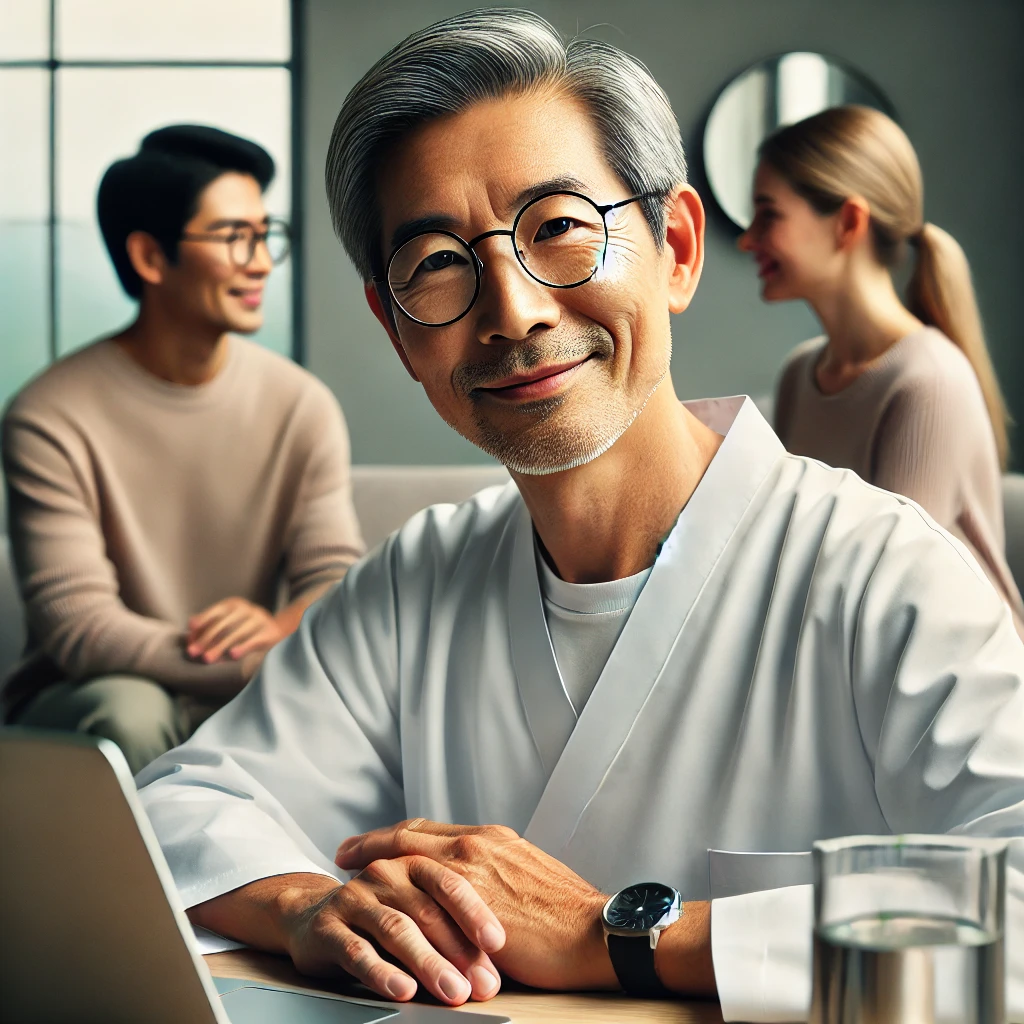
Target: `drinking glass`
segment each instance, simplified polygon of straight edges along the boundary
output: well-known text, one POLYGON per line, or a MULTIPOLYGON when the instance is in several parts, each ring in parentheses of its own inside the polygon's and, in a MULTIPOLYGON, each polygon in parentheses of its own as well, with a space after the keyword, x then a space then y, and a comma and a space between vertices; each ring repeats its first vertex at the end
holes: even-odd
POLYGON ((909 835, 884 837, 860 836, 814 843, 815 911, 811 1024, 942 1024, 954 1021, 966 1024, 1003 1024, 1005 992, 1004 915, 1006 842, 962 837, 909 835))

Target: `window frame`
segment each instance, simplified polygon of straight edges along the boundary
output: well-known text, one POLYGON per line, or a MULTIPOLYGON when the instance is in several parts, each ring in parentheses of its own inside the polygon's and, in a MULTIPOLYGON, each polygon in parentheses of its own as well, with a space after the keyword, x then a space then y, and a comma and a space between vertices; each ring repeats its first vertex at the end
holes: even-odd
POLYGON ((45 70, 48 75, 48 177, 46 231, 47 243, 47 275, 41 284, 46 290, 46 300, 49 364, 58 360, 58 318, 59 290, 57 270, 58 260, 57 178, 58 174, 57 129, 57 72, 64 68, 194 68, 215 69, 238 68, 282 68, 290 72, 290 218, 292 239, 291 259, 291 358, 301 365, 305 363, 306 351, 304 325, 303 224, 304 210, 301 167, 303 124, 302 98, 304 87, 302 60, 302 45, 304 25, 304 0, 289 0, 289 19, 291 34, 290 56, 287 61, 265 60, 168 60, 60 59, 56 55, 57 0, 48 0, 48 58, 0 59, 0 69, 35 68, 45 70))

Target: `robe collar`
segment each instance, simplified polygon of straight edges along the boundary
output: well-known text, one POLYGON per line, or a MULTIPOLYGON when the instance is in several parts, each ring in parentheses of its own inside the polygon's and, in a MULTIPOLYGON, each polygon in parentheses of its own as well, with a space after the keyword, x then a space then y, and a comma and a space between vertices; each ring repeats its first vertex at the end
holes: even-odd
POLYGON ((648 580, 578 721, 558 670, 544 612, 534 550, 533 525, 524 502, 517 522, 509 584, 509 608, 511 653, 519 691, 547 783, 525 835, 553 854, 567 845, 590 798, 594 795, 661 673, 704 584, 760 486, 786 451, 750 399, 742 397, 683 402, 692 415, 726 437, 662 546, 648 580))

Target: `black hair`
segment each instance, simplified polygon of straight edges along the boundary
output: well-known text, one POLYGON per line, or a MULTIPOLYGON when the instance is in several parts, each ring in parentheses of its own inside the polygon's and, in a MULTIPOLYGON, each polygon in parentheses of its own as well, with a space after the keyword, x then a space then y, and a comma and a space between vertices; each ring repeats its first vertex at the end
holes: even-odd
POLYGON ((275 166, 270 153, 254 142, 208 126, 172 125, 148 133, 135 156, 116 161, 108 168, 101 181, 97 199, 97 213, 102 234, 119 279, 127 294, 136 299, 142 296, 142 282, 132 266, 126 250, 127 236, 135 231, 143 231, 154 237, 169 260, 176 261, 179 238, 186 224, 195 214, 200 193, 223 173, 235 172, 251 175, 264 191, 274 178, 275 166))

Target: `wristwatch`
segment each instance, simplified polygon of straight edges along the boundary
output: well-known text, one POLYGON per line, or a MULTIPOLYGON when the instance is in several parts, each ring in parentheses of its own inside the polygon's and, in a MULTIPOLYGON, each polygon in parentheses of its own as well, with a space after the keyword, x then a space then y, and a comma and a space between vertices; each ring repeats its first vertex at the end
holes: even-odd
POLYGON ((644 882, 624 888, 609 899, 602 910, 602 922, 606 943, 615 972, 624 990, 632 996, 665 998, 674 994, 661 983, 655 971, 654 954, 661 932, 680 918, 683 912, 681 894, 670 886, 654 882, 644 882))

